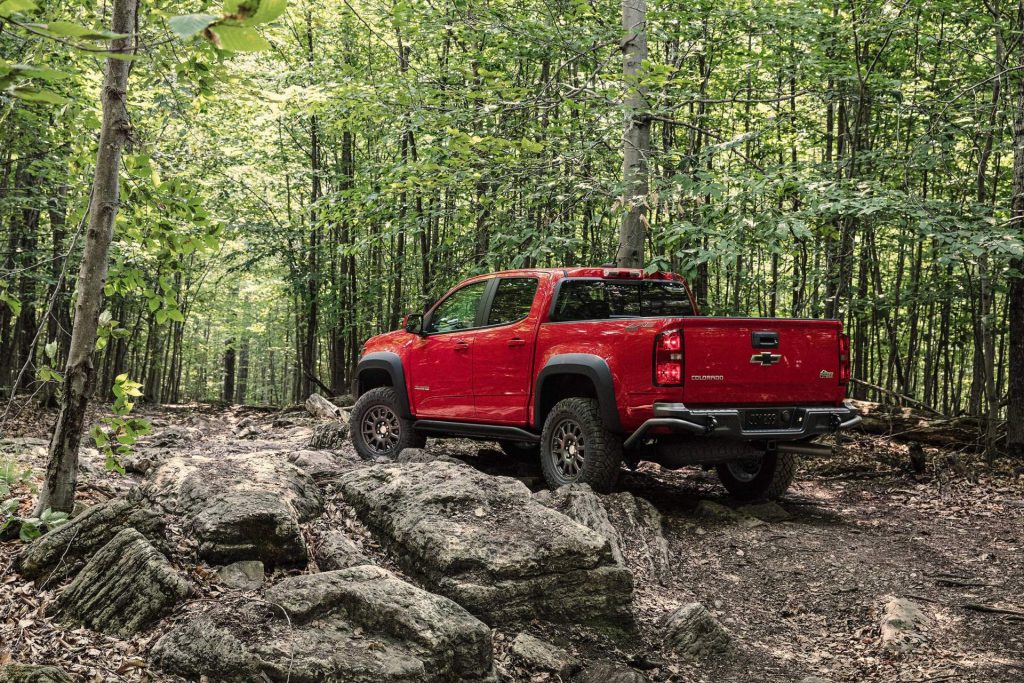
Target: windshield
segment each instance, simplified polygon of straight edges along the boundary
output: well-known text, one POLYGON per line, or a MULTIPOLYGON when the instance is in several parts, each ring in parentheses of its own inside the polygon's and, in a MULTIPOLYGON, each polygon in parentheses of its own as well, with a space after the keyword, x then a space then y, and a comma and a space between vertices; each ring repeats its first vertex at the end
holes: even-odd
POLYGON ((694 315, 693 308, 685 285, 681 282, 644 280, 636 281, 621 281, 598 279, 566 279, 561 284, 551 320, 563 321, 594 320, 616 318, 655 317, 680 317, 694 315))

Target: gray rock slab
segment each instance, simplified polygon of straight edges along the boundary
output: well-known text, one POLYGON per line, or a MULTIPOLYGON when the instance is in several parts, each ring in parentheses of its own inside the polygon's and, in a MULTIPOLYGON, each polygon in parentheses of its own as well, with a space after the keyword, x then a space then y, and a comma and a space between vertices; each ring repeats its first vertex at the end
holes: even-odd
POLYGON ((649 679, 641 673, 629 667, 612 661, 600 660, 590 665, 570 680, 574 683, 649 683, 649 679))
POLYGON ((155 665, 166 671, 190 678, 204 676, 227 681, 273 680, 300 683, 324 681, 369 682, 495 681, 490 629, 452 601, 413 586, 380 567, 366 566, 290 577, 266 590, 263 602, 249 607, 249 613, 238 614, 222 607, 173 629, 156 643, 152 654, 155 665))
POLYGON ((694 602, 683 606, 668 616, 666 620, 666 648, 688 660, 702 660, 712 656, 724 653, 728 648, 730 640, 729 634, 701 603, 694 602))
POLYGON ((71 677, 58 667, 42 665, 9 664, 0 666, 0 683, 72 683, 71 677))
POLYGON ((15 567, 26 578, 47 581, 56 581, 77 571, 85 561, 124 529, 133 528, 150 539, 160 541, 163 537, 165 526, 162 516, 146 503, 131 497, 115 499, 89 507, 66 524, 48 532, 34 541, 17 556, 15 567))
POLYGON ((490 624, 536 618, 619 628, 631 628, 632 574, 615 562, 608 542, 603 536, 532 499, 529 489, 516 479, 486 475, 466 465, 439 462, 379 465, 342 474, 337 485, 346 500, 401 564, 431 589, 454 600, 490 624))
POLYGON ((364 565, 373 563, 344 532, 333 530, 324 533, 320 539, 315 551, 317 562, 321 570, 332 570, 364 565))
POLYGON ((263 585, 265 578, 265 569, 263 563, 259 561, 250 560, 236 562, 220 568, 217 572, 219 580, 229 588, 246 591, 258 589, 263 585))
POLYGON ((157 467, 144 488, 145 495, 169 510, 184 517, 187 528, 197 540, 199 557, 215 564, 226 564, 242 560, 259 560, 269 567, 306 565, 308 555, 299 524, 321 514, 323 504, 319 489, 311 476, 287 460, 288 453, 273 451, 258 451, 250 453, 220 454, 216 456, 195 455, 176 457, 166 460, 157 467))
POLYGON ((109 634, 125 636, 141 631, 166 615, 192 592, 189 583, 178 574, 163 555, 137 530, 129 528, 121 531, 92 556, 70 585, 60 594, 50 610, 58 616, 85 624, 91 628, 109 634))
POLYGON ((900 653, 909 653, 925 642, 927 638, 924 632, 927 620, 921 607, 913 601, 905 598, 891 598, 884 606, 879 628, 882 646, 886 651, 900 653))
POLYGON ((511 653, 530 669, 555 673, 563 678, 567 678, 580 669, 580 664, 578 660, 565 650, 537 638, 527 633, 519 633, 514 640, 510 649, 511 653))

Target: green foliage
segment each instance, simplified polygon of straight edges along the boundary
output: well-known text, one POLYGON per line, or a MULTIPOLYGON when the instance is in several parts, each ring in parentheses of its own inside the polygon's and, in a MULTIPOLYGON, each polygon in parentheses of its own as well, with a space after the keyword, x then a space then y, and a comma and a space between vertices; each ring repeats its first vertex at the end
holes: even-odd
POLYGON ((89 431, 97 448, 105 457, 106 468, 124 475, 125 471, 120 462, 121 458, 131 453, 131 447, 138 439, 151 431, 151 427, 148 421, 142 418, 128 418, 135 404, 135 400, 142 396, 141 383, 131 381, 126 373, 116 376, 112 392, 115 398, 113 405, 114 416, 103 418, 103 423, 107 426, 96 425, 89 431))
POLYGON ((56 528, 68 522, 68 515, 47 509, 38 517, 24 517, 19 515, 20 501, 18 497, 7 498, 17 489, 23 489, 30 493, 35 493, 35 488, 31 481, 32 473, 30 468, 21 469, 13 459, 0 458, 0 537, 11 527, 17 527, 20 539, 24 542, 30 542, 42 534, 44 530, 56 528))
POLYGON ((286 11, 286 0, 224 0, 224 14, 220 16, 209 14, 190 14, 170 17, 167 21, 172 32, 180 38, 187 39, 201 34, 218 49, 228 52, 250 52, 267 50, 271 47, 269 42, 251 27, 273 21, 286 11))

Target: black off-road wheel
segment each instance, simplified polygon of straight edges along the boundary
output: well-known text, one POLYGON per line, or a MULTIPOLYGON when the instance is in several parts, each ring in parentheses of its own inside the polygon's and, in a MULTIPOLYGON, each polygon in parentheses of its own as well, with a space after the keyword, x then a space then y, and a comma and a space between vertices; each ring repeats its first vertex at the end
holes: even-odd
POLYGON ((736 498, 744 501, 775 500, 784 494, 794 479, 797 461, 795 455, 774 451, 767 451, 762 454, 751 457, 720 464, 716 466, 719 479, 728 491, 736 498))
POLYGON ((350 421, 350 431, 353 444, 358 454, 364 459, 373 460, 384 458, 393 459, 405 448, 422 448, 426 442, 426 438, 414 432, 411 420, 402 418, 396 393, 392 387, 380 387, 369 390, 359 397, 352 410, 350 421))
POLYGON ((585 398, 567 398, 557 403, 548 415, 543 426, 540 452, 542 468, 546 482, 552 488, 574 483, 587 483, 597 492, 609 492, 613 489, 617 480, 623 455, 621 437, 605 429, 601 417, 597 400, 585 398))
POLYGON ((535 460, 538 456, 540 452, 540 444, 523 441, 501 440, 498 443, 502 450, 511 457, 518 460, 535 460))

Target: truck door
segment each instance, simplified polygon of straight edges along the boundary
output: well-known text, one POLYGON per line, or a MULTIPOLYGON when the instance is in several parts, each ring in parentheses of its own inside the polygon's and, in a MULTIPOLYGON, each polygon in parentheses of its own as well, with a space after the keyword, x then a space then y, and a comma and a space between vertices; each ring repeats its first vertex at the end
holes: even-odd
POLYGON ((457 420, 472 420, 474 416, 473 383, 474 346, 479 330, 484 296, 491 282, 484 280, 468 284, 452 292, 431 311, 424 323, 424 335, 414 342, 409 354, 413 407, 417 418, 435 418, 457 420))
POLYGON ((498 280, 485 308, 484 327, 475 334, 474 345, 473 382, 477 419, 491 423, 521 425, 527 422, 527 406, 532 378, 532 366, 539 310, 533 310, 539 280, 535 277, 503 277, 498 280))

